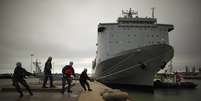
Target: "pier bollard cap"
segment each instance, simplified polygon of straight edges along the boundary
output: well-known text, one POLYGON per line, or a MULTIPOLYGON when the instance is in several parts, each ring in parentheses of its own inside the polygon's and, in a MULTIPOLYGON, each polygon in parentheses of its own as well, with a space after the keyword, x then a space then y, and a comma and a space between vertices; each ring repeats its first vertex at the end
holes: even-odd
POLYGON ((109 90, 110 89, 106 89, 102 92, 101 93, 102 98, 106 101, 127 101, 128 97, 128 93, 115 89, 109 90))

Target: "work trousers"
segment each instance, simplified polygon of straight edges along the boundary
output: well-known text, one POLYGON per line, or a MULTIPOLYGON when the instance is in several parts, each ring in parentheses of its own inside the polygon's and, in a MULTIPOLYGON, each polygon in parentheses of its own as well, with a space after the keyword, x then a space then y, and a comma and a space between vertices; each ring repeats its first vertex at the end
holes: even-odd
POLYGON ((22 96, 23 94, 23 93, 19 84, 20 83, 27 89, 31 96, 32 94, 32 92, 29 86, 25 80, 23 79, 13 79, 13 87, 14 85, 16 89, 22 96))
POLYGON ((46 86, 48 79, 50 80, 50 87, 54 86, 53 85, 53 78, 52 74, 47 75, 45 74, 43 83, 43 87, 47 87, 46 86))
POLYGON ((64 93, 66 89, 67 88, 68 90, 69 93, 71 90, 72 77, 70 77, 64 76, 62 79, 62 92, 64 93), (66 86, 65 88, 66 84, 66 81, 68 85, 67 87, 66 86))
POLYGON ((89 83, 87 82, 87 80, 79 80, 81 85, 84 88, 85 92, 87 89, 86 89, 86 86, 87 86, 88 90, 90 89, 90 86, 89 83), (87 85, 85 86, 85 85, 87 85))

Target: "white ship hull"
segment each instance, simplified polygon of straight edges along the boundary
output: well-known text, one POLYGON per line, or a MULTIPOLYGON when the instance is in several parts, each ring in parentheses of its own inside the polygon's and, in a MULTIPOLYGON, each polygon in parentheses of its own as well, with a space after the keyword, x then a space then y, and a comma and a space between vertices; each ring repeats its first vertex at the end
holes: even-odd
POLYGON ((164 64, 171 60, 173 58, 174 52, 173 48, 170 46, 166 44, 159 44, 157 45, 153 45, 147 46, 140 48, 122 52, 118 54, 115 55, 115 57, 106 60, 96 65, 95 74, 94 76, 98 79, 97 80, 103 83, 108 84, 122 84, 131 85, 148 86, 153 87, 153 82, 154 76, 159 70, 165 66, 164 64))

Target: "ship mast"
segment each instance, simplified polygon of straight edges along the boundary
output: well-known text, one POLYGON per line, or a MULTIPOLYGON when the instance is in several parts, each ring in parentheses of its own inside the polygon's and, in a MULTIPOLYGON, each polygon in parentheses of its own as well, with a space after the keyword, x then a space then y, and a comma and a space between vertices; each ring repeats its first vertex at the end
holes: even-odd
POLYGON ((134 15, 138 16, 138 12, 136 10, 136 12, 130 8, 131 9, 124 11, 123 9, 122 11, 122 15, 123 13, 124 17, 131 18, 133 18, 133 14, 134 15))
POLYGON ((154 14, 155 8, 154 7, 150 9, 152 9, 152 18, 154 18, 154 14))

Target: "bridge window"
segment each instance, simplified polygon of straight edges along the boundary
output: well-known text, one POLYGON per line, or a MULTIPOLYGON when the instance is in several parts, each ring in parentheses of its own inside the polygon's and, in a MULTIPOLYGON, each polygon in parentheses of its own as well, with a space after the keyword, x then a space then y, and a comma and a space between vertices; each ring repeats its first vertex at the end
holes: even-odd
POLYGON ((98 30, 98 32, 105 32, 103 31, 107 28, 103 27, 99 27, 98 30))

